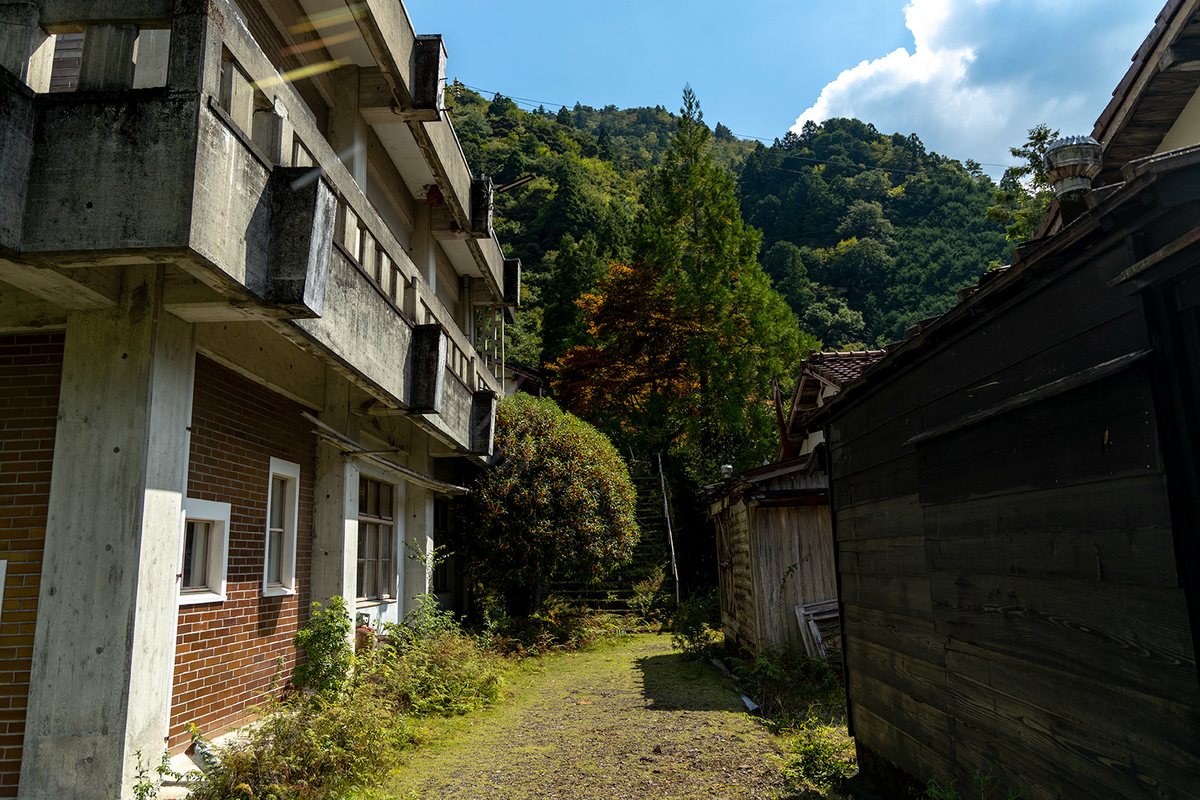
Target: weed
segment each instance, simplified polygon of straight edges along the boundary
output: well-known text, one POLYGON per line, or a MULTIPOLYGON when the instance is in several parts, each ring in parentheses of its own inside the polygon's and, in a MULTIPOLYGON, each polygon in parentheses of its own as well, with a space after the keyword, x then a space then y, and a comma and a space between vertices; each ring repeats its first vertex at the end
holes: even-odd
POLYGON ((672 644, 686 654, 700 658, 709 657, 713 646, 722 639, 717 628, 720 624, 718 596, 715 590, 703 595, 691 598, 680 603, 672 621, 672 644))
POLYGON ((844 724, 830 724, 815 716, 790 730, 790 757, 784 768, 785 778, 796 787, 807 784, 822 790, 836 787, 856 770, 856 759, 853 741, 847 734, 844 724))
POLYGON ((665 582, 665 571, 663 565, 657 565, 647 577, 633 585, 632 589, 633 593, 628 602, 631 610, 641 621, 649 623, 654 622, 657 616, 668 608, 668 593, 662 589, 665 582))
POLYGON ((569 652, 587 649, 607 640, 614 640, 625 635, 625 620, 615 615, 599 613, 584 606, 575 604, 551 594, 542 605, 538 612, 527 617, 518 619, 506 618, 498 621, 493 630, 492 646, 499 654, 536 657, 553 652, 569 652))
MULTIPOLYGON (((1009 787, 993 776, 993 770, 989 767, 986 772, 978 768, 973 775, 973 784, 979 800, 997 800, 1001 797, 1005 800, 1019 800, 1023 795, 1023 790, 1009 787)), ((952 779, 947 786, 943 787, 935 776, 928 781, 925 795, 930 800, 962 800, 962 794, 955 788, 957 781, 952 779)))
POLYGON ((353 660, 353 650, 350 640, 350 616, 342 597, 334 597, 324 610, 319 602, 313 602, 309 622, 294 636, 294 644, 296 648, 305 652, 306 658, 296 668, 293 681, 298 688, 310 689, 327 698, 336 697, 342 690, 349 676, 353 660))
POLYGON ((737 657, 733 658, 733 672, 743 692, 752 697, 763 710, 764 715, 785 728, 795 722, 816 718, 829 721, 845 716, 845 691, 838 674, 824 661, 793 652, 737 657))

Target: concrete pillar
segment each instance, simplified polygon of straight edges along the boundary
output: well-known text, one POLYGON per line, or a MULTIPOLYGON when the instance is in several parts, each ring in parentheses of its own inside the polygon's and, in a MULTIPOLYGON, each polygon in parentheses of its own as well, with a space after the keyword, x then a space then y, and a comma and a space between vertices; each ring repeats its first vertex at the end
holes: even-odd
POLYGON ((359 187, 365 192, 367 184, 367 133, 366 124, 359 113, 359 68, 355 66, 345 66, 331 73, 335 103, 330 109, 329 120, 329 141, 334 150, 340 155, 344 164, 359 187))
MULTIPOLYGON (((358 492, 359 472, 358 461, 327 442, 319 441, 317 454, 311 572, 311 600, 327 605, 332 596, 341 596, 353 614, 356 595, 358 492)), ((355 439, 359 421, 350 412, 350 386, 346 379, 329 367, 326 376, 326 395, 325 408, 319 415, 320 420, 355 439)))
MULTIPOLYGON (((411 237, 411 257, 416 268, 429 285, 431 292, 436 293, 437 285, 436 243, 433 237, 431 228, 433 209, 428 203, 419 201, 415 204, 414 225, 411 237)), ((418 320, 418 324, 424 321, 418 320)))
MULTIPOLYGON (((426 565, 431 566, 435 545, 433 528, 434 522, 433 492, 425 487, 410 483, 405 486, 405 520, 404 531, 406 547, 403 556, 403 613, 407 614, 416 608, 415 597, 429 591, 429 572, 426 565), (426 554, 426 564, 414 556, 414 551, 426 554)), ((424 474, 430 474, 429 435, 414 427, 411 439, 408 467, 424 474)))
POLYGON ((80 91, 101 90, 124 90, 132 87, 134 76, 134 48, 139 30, 138 26, 130 24, 98 24, 85 27, 78 87, 80 91))
POLYGON ((173 91, 189 94, 203 90, 215 96, 219 91, 222 62, 222 46, 219 15, 209 15, 209 0, 177 0, 171 28, 167 73, 167 85, 173 91))
POLYGON ((166 86, 167 77, 171 32, 170 29, 142 29, 137 37, 133 89, 166 86))
POLYGON ((161 756, 169 711, 172 642, 176 631, 176 580, 187 467, 187 429, 195 359, 194 328, 162 310, 163 267, 126 267, 119 306, 107 311, 72 312, 68 319, 58 421, 19 794, 23 800, 111 800, 131 797, 138 757, 153 767, 161 756))
POLYGON ((47 41, 51 42, 51 56, 52 60, 53 37, 48 37, 40 27, 40 12, 38 4, 27 0, 22 2, 6 2, 0 0, 0 66, 38 91, 47 91, 49 83, 48 72, 43 76, 45 57, 44 47, 47 41), (46 88, 38 88, 44 76, 46 88))

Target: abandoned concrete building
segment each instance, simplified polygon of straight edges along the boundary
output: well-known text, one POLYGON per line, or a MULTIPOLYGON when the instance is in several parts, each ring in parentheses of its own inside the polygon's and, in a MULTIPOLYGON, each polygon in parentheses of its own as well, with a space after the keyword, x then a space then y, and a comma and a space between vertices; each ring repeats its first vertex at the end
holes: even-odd
POLYGON ((519 295, 520 263, 505 258, 491 227, 491 184, 471 173, 442 102, 446 52, 439 36, 416 36, 401 2, 387 0, 0 0, 0 798, 114 798, 130 796, 138 756, 186 747, 190 723, 209 736, 241 723, 283 658, 285 679, 296 662, 291 640, 313 602, 343 595, 374 620, 397 620, 431 581, 425 565, 405 552, 433 548, 446 500, 491 453, 495 402, 505 389, 501 330, 519 295))

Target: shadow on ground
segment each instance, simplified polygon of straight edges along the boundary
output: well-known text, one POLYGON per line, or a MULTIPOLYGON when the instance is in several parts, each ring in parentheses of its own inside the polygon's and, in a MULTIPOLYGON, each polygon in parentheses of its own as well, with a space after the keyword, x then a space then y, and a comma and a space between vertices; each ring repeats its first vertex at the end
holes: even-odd
POLYGON ((731 681, 708 664, 689 660, 676 653, 639 658, 634 662, 641 673, 642 691, 650 710, 675 711, 675 710, 744 712, 745 708, 731 681))

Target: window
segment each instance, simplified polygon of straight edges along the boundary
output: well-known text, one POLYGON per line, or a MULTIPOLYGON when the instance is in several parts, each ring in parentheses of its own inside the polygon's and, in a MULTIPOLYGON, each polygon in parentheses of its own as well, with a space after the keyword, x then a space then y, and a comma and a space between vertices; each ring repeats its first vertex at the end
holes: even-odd
POLYGON ((180 605, 186 605, 224 601, 226 597, 226 577, 228 557, 228 533, 231 510, 231 504, 186 498, 184 502, 185 522, 180 561, 180 605))
MULTIPOLYGON (((434 498, 434 521, 433 525, 435 545, 441 542, 445 542, 453 527, 453 507, 451 501, 445 498, 434 498)), ((436 558, 432 574, 430 591, 437 593, 442 593, 450 590, 450 566, 448 557, 436 558)))
POLYGON ((263 594, 269 596, 276 596, 295 593, 295 571, 300 468, 298 464, 271 457, 267 504, 263 594))
POLYGON ((364 477, 360 477, 359 492, 357 585, 357 597, 361 600, 389 600, 395 598, 396 573, 393 504, 394 486, 364 477))

